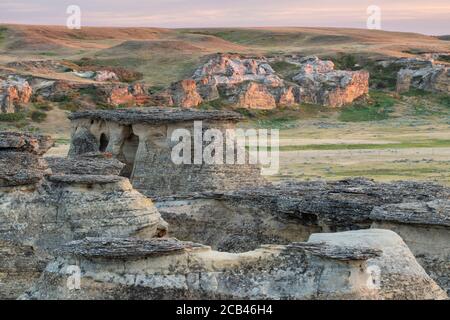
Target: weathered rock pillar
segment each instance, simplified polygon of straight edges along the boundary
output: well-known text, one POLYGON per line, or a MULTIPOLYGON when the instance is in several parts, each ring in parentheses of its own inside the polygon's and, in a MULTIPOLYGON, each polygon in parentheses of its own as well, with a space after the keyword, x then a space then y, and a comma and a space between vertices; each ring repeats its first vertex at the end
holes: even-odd
MULTIPOLYGON (((193 162, 194 152, 191 153, 191 163, 176 164, 172 158, 172 149, 179 141, 172 141, 172 133, 178 129, 184 129, 189 133, 194 151, 194 127, 195 122, 201 123, 202 134, 208 129, 214 129, 226 139, 227 130, 234 129, 236 124, 242 118, 239 114, 227 111, 205 111, 189 109, 165 108, 145 108, 139 109, 99 110, 73 113, 70 117, 75 131, 80 126, 86 128, 99 142, 99 148, 102 147, 102 136, 108 138, 108 146, 105 150, 112 153, 114 157, 128 164, 128 169, 123 172, 125 176, 130 177, 134 187, 148 196, 155 198, 171 196, 192 196, 199 193, 229 190, 249 186, 253 186, 265 183, 264 179, 260 177, 260 170, 256 165, 242 164, 226 164, 226 159, 221 163, 208 164, 202 159, 200 163, 193 162)), ((78 150, 76 145, 84 142, 73 139, 71 149, 78 150)), ((204 145, 203 140, 199 143, 204 145)))

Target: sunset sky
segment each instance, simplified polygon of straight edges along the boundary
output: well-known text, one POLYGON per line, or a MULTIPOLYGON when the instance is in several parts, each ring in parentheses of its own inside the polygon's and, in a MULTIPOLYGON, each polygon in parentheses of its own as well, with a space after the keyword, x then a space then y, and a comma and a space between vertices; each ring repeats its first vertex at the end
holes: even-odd
POLYGON ((416 32, 435 35, 450 34, 450 0, 432 0, 428 1, 418 0, 369 0, 319 0, 315 1, 293 0, 223 0, 219 1, 213 0, 135 0, 131 1, 117 0, 2 0, 0 4, 0 23, 41 24, 53 24, 64 25, 67 18, 66 9, 68 5, 79 5, 82 11, 82 26, 152 26, 173 28, 186 27, 239 27, 262 26, 308 26, 365 28, 367 17, 366 9, 370 5, 378 5, 382 11, 382 30, 416 32))

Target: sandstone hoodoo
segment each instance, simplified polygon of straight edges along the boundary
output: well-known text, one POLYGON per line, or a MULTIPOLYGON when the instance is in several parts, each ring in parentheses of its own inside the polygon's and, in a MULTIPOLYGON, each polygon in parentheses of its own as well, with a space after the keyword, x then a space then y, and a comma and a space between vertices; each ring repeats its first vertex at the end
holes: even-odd
POLYGON ((77 164, 71 164, 68 160, 58 165, 52 160, 50 167, 42 155, 54 144, 50 137, 8 132, 1 132, 0 137, 0 293, 0 298, 15 298, 26 290, 40 274, 47 262, 51 260, 53 250, 66 242, 83 238, 87 236, 117 236, 122 237, 135 236, 147 238, 163 235, 167 227, 151 201, 133 189, 128 179, 114 175, 100 175, 106 173, 115 174, 111 167, 118 164, 105 164, 106 160, 95 166, 88 160, 74 160, 77 164), (52 174, 51 167, 55 168, 58 174, 52 174))
POLYGON ((176 83, 169 89, 158 94, 159 97, 172 97, 166 103, 182 107, 195 107, 205 102, 221 99, 226 103, 239 108, 262 109, 273 109, 279 106, 290 106, 302 103, 310 103, 335 107, 339 107, 350 103, 368 93, 369 83, 369 74, 365 71, 350 71, 334 70, 334 64, 330 61, 323 61, 315 57, 307 57, 299 60, 296 65, 300 70, 293 79, 284 79, 276 73, 265 58, 246 58, 238 55, 224 54, 219 54, 214 56, 194 72, 192 78, 176 83))
POLYGON ((131 239, 92 238, 70 243, 59 251, 59 258, 48 266, 35 286, 22 295, 22 299, 196 299, 446 299, 446 295, 429 277, 418 264, 402 240, 394 233, 383 229, 332 235, 314 235, 309 242, 291 244, 283 246, 267 245, 250 252, 235 254, 216 252, 202 245, 172 239, 139 241, 131 239), (82 287, 78 290, 67 289, 68 269, 75 264, 80 268, 82 287))
POLYGON ((5 79, 0 79, 0 113, 14 113, 19 109, 21 105, 29 102, 32 96, 33 90, 29 84, 26 80, 20 77, 10 76, 5 79))
POLYGON ((113 157, 126 164, 121 174, 130 178, 134 187, 148 196, 155 197, 186 195, 192 195, 198 192, 235 189, 239 186, 253 186, 263 183, 258 166, 249 164, 241 164, 227 165, 223 158, 223 164, 194 163, 194 153, 190 164, 175 164, 172 159, 172 149, 179 141, 172 141, 172 133, 178 129, 187 129, 190 133, 190 139, 196 135, 194 123, 201 122, 202 131, 210 129, 219 130, 225 138, 228 130, 233 130, 237 121, 242 118, 239 114, 228 111, 204 111, 189 109, 165 108, 144 108, 146 109, 103 110, 79 112, 69 115, 73 126, 71 148, 69 154, 75 156, 87 152, 98 151, 111 153, 113 157))

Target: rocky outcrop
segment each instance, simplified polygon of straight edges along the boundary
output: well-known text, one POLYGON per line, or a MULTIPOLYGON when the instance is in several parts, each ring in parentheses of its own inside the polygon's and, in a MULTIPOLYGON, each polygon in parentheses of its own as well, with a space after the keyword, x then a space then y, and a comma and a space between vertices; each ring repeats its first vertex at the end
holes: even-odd
POLYGON ((33 84, 36 95, 44 99, 57 102, 68 102, 76 104, 82 109, 94 109, 97 104, 116 106, 141 106, 145 105, 150 101, 150 97, 143 83, 137 82, 132 84, 114 83, 80 83, 61 80, 50 81, 38 80, 36 79, 33 84))
POLYGON ((230 85, 220 86, 219 91, 222 97, 232 104, 240 107, 254 109, 273 109, 277 107, 275 97, 269 91, 265 85, 253 82, 247 82, 240 85, 230 85))
POLYGON ((286 87, 281 89, 279 93, 280 94, 277 94, 278 99, 277 104, 278 105, 282 107, 287 107, 291 106, 296 105, 299 100, 296 98, 299 97, 298 91, 299 93, 299 88, 298 88, 294 86, 288 86, 286 87))
POLYGON ((271 109, 276 107, 277 95, 269 91, 274 88, 280 88, 284 85, 284 81, 277 75, 264 58, 245 58, 238 55, 226 54, 218 54, 213 56, 203 65, 198 68, 194 73, 191 79, 187 79, 173 84, 169 89, 157 94, 158 100, 167 103, 165 104, 189 108, 196 107, 205 102, 211 101, 222 98, 229 104, 243 108, 271 109))
POLYGON ((129 86, 116 86, 109 89, 106 93, 106 99, 107 103, 113 105, 117 106, 121 105, 128 106, 132 106, 134 103, 134 98, 128 87, 129 86))
POLYGON ((380 230, 370 230, 362 234, 358 232, 334 235, 341 243, 331 243, 324 235, 322 243, 312 236, 312 241, 305 243, 294 243, 283 246, 264 246, 254 251, 238 254, 220 253, 198 244, 180 242, 172 239, 141 241, 130 239, 87 239, 69 244, 59 251, 59 258, 48 266, 36 285, 23 295, 22 299, 229 299, 424 299, 446 299, 446 295, 425 273, 399 237, 392 232, 380 230), (67 286, 70 268, 79 267, 80 283, 79 289, 67 286), (354 239, 351 243, 345 239, 354 239))
POLYGON ((119 79, 117 75, 114 72, 106 70, 100 70, 95 73, 94 80, 97 81, 103 82, 110 81, 119 81, 119 79))
POLYGON ((316 57, 308 57, 301 60, 300 72, 292 79, 300 86, 300 95, 299 100, 303 102, 334 107, 339 107, 351 103, 356 99, 368 94, 369 88, 369 73, 366 71, 350 71, 334 70, 334 63, 330 61, 323 61, 316 57))
POLYGON ((190 108, 198 106, 204 101, 197 91, 197 86, 195 81, 190 79, 186 79, 172 84, 169 90, 169 95, 171 98, 170 105, 173 105, 185 108, 190 108))
POLYGON ((32 89, 28 82, 24 79, 19 77, 11 76, 6 79, 0 79, 0 113, 14 113, 21 105, 29 102, 33 93, 32 89))
POLYGON ((330 61, 323 61, 315 57, 306 57, 293 66, 300 68, 300 72, 292 79, 298 84, 285 82, 272 68, 265 58, 246 58, 238 55, 226 54, 219 54, 212 57, 195 71, 192 78, 173 84, 171 88, 156 95, 159 101, 163 101, 167 104, 185 107, 196 107, 205 102, 222 99, 224 103, 240 108, 261 109, 272 109, 278 106, 290 106, 301 103, 311 103, 336 107, 347 104, 368 93, 368 84, 369 74, 364 71, 346 71, 334 70, 334 64, 330 61))
POLYGON ((145 88, 142 83, 137 83, 132 85, 122 85, 106 86, 100 88, 101 94, 104 98, 107 104, 115 106, 141 106, 146 104, 150 100, 150 96, 146 92, 145 88))
POLYGON ((413 88, 433 92, 450 93, 450 67, 443 65, 432 65, 424 68, 416 69, 406 68, 399 71, 397 75, 397 92, 400 93, 406 92, 413 88))
POLYGON ((41 156, 47 152, 54 144, 53 140, 48 136, 38 135, 25 133, 13 132, 0 132, 0 152, 24 152, 41 156))
POLYGON ((90 236, 111 236, 120 237, 137 236, 147 238, 164 235, 167 227, 150 200, 133 189, 128 179, 113 175, 95 175, 97 168, 100 174, 119 168, 103 163, 95 165, 89 160, 80 160, 76 164, 69 162, 53 166, 58 170, 65 172, 61 175, 52 174, 47 161, 40 156, 51 147, 52 141, 48 137, 6 132, 1 132, 0 137, 0 230, 0 298, 15 298, 26 289, 39 274, 45 264, 51 257, 53 250, 66 242, 90 236), (74 174, 82 171, 84 175, 74 174), (85 175, 90 170, 92 175, 85 175))
POLYGON ((221 54, 213 56, 205 65, 201 66, 194 72, 193 79, 212 86, 221 84, 228 85, 238 84, 249 81, 264 84, 273 87, 278 87, 283 85, 283 81, 275 72, 264 58, 244 58, 238 55, 232 55, 221 54))
POLYGON ((291 242, 306 241, 312 233, 337 232, 361 229, 380 228, 393 230, 402 237, 425 269, 444 289, 448 290, 448 243, 450 231, 448 224, 450 213, 448 202, 450 198, 450 188, 427 183, 407 182, 381 183, 360 179, 332 182, 317 181, 288 183, 255 188, 205 194, 190 198, 182 198, 157 202, 157 206, 163 217, 171 226, 171 235, 183 240, 207 244, 220 251, 241 252, 255 249, 259 244, 286 244, 291 242))

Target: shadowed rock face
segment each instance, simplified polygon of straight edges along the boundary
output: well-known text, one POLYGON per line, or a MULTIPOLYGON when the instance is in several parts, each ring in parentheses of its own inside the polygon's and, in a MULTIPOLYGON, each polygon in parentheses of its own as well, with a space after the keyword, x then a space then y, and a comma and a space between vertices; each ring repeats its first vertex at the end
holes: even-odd
POLYGON ((419 69, 411 69, 407 68, 399 70, 397 77, 397 92, 400 93, 406 92, 413 88, 433 92, 450 93, 450 68, 444 65, 432 65, 427 67, 419 69))
POLYGON ((71 157, 88 153, 97 152, 99 151, 99 145, 100 143, 92 133, 90 133, 88 129, 84 128, 80 128, 72 135, 71 144, 68 154, 71 157))
POLYGON ((313 241, 306 243, 294 243, 284 246, 264 246, 254 251, 238 254, 220 253, 198 244, 181 242, 172 239, 141 241, 130 239, 89 239, 69 244, 60 251, 59 258, 48 266, 36 285, 23 295, 21 299, 385 299, 446 299, 446 295, 425 273, 399 237, 392 232, 383 230, 370 230, 363 233, 351 232, 336 238, 352 238, 351 243, 342 241, 338 244, 313 241), (67 286, 68 270, 75 265, 81 269, 80 290, 70 290, 67 286), (408 276, 399 277, 399 272, 408 276), (380 270, 379 274, 371 271, 380 270))
POLYGON ((38 156, 34 154, 11 152, 0 152, 0 187, 10 187, 24 185, 31 185, 40 182, 44 176, 49 175, 51 171, 49 170, 46 162, 38 156))
POLYGON ((175 83, 171 85, 170 91, 170 95, 172 100, 171 105, 179 106, 185 108, 190 108, 198 106, 204 101, 197 90, 197 85, 195 81, 190 79, 186 79, 175 83))
POLYGON ((300 72, 292 79, 300 86, 300 96, 299 100, 303 102, 335 107, 339 107, 351 103, 356 99, 369 93, 369 73, 365 71, 350 71, 334 70, 334 64, 330 61, 323 61, 315 57, 307 57, 301 61, 300 72))
POLYGON ((447 65, 435 64, 432 59, 403 58, 392 61, 386 61, 385 65, 393 64, 403 67, 397 74, 397 93, 403 93, 408 91, 411 89, 418 89, 433 92, 450 93, 450 70, 447 65))
MULTIPOLYGON (((147 238, 163 235, 167 227, 151 201, 133 189, 128 179, 119 176, 97 175, 113 170, 103 159, 98 165, 88 160, 62 160, 65 164, 53 160, 53 167, 65 173, 84 172, 92 175, 69 174, 53 175, 45 159, 40 157, 53 143, 48 137, 34 136, 26 134, 4 132, 0 134, 0 205, 0 262, 0 298, 14 298, 24 291, 40 273, 45 265, 51 258, 52 250, 67 242, 89 236, 107 236, 122 237, 135 236, 147 238)), ((114 170, 119 171, 122 165, 114 170)))

